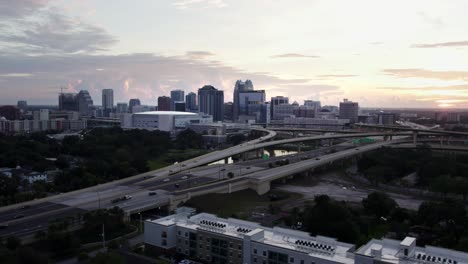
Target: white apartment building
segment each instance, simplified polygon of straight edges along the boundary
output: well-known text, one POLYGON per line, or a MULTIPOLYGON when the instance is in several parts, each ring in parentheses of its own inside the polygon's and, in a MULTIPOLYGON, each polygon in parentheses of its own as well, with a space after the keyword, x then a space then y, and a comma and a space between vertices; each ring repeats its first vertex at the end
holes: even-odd
POLYGON ((147 248, 157 252, 171 252, 181 254, 193 259, 208 263, 221 263, 248 264, 252 263, 269 264, 331 264, 336 263, 353 264, 354 245, 340 242, 333 238, 318 236, 314 237, 305 232, 275 227, 271 228, 264 227, 257 223, 230 218, 224 219, 211 214, 203 213, 192 215, 193 211, 183 207, 182 212, 166 217, 155 220, 145 220, 145 232, 144 237, 147 248))
POLYGON ((186 257, 203 263, 264 264, 388 264, 468 264, 468 253, 430 246, 423 247, 416 247, 416 238, 408 237, 401 241, 386 239, 379 240, 373 239, 356 251, 354 245, 337 241, 336 239, 322 236, 311 236, 305 232, 276 227, 272 228, 264 227, 257 223, 232 218, 224 219, 211 214, 204 213, 196 214, 194 209, 183 207, 176 210, 176 214, 154 220, 145 220, 145 228, 144 239, 147 250, 158 253, 186 255, 186 257))

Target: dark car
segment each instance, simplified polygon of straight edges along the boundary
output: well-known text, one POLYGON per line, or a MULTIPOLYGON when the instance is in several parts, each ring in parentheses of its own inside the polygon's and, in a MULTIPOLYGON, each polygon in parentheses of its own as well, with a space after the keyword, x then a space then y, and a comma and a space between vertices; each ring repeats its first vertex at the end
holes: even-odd
POLYGON ((21 215, 16 215, 12 218, 17 219, 22 218, 25 216, 23 215, 19 214, 21 215))
POLYGON ((153 196, 158 194, 154 191, 150 191, 148 194, 149 196, 153 196))

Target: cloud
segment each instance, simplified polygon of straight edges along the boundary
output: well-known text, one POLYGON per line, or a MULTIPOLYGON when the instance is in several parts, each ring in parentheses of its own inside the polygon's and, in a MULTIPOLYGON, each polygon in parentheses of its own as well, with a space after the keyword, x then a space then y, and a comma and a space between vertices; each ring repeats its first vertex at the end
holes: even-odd
POLYGON ((431 16, 423 12, 419 12, 418 15, 426 22, 437 28, 443 27, 445 23, 444 22, 442 18, 440 17, 431 16))
POLYGON ((58 10, 48 10, 41 13, 42 19, 33 22, 28 19, 10 22, 9 27, 0 28, 0 45, 8 52, 35 54, 66 53, 79 53, 81 52, 92 53, 104 50, 111 45, 118 41, 103 29, 60 14, 58 10))
POLYGON ((131 98, 140 98, 144 103, 152 105, 156 104, 156 98, 161 95, 168 95, 171 89, 181 89, 187 92, 195 92, 205 84, 211 84, 225 92, 225 101, 232 100, 233 87, 237 79, 253 79, 255 89, 265 89, 268 97, 276 95, 273 91, 279 91, 284 95, 290 95, 300 99, 309 96, 339 89, 339 87, 323 85, 315 83, 308 79, 283 79, 267 73, 255 73, 228 66, 220 62, 200 60, 184 56, 174 57, 159 56, 152 54, 101 55, 76 54, 46 55, 32 56, 13 54, 2 54, 0 58, 0 75, 15 73, 28 73, 32 75, 27 78, 3 78, 0 87, 2 103, 23 99, 38 103, 57 104, 56 93, 60 91, 60 87, 67 87, 72 91, 83 89, 89 90, 95 102, 100 102, 101 89, 108 88, 114 89, 115 101, 127 101, 131 98))
POLYGON ((178 9, 185 9, 195 7, 207 8, 212 7, 221 8, 227 6, 227 5, 224 0, 178 0, 173 3, 174 6, 178 9))
POLYGON ((468 71, 435 71, 423 69, 413 68, 409 68, 407 69, 384 69, 383 71, 385 74, 400 78, 426 78, 430 79, 451 80, 468 80, 468 71))
POLYGON ((317 75, 317 77, 324 78, 343 78, 356 77, 359 75, 347 74, 326 74, 322 75, 317 75))
POLYGON ((8 17, 12 18, 16 18, 28 15, 41 8, 47 5, 51 0, 14 0, 12 1, 4 0, 0 2, 0 17, 6 18, 8 17))
POLYGON ((186 51, 186 56, 193 59, 205 59, 207 58, 215 55, 214 53, 206 51, 188 51, 187 53, 186 51))
POLYGON ((468 41, 457 41, 453 42, 443 42, 439 43, 421 44, 415 44, 410 47, 414 48, 434 48, 453 47, 459 47, 468 46, 468 41))
POLYGON ((286 53, 284 54, 280 54, 271 56, 271 58, 319 58, 319 56, 311 55, 307 55, 295 53, 286 53))
POLYGON ((408 87, 377 87, 377 89, 386 90, 390 90, 409 91, 432 91, 436 90, 447 91, 467 91, 468 93, 468 84, 464 84, 462 85, 441 86, 428 86, 408 87))

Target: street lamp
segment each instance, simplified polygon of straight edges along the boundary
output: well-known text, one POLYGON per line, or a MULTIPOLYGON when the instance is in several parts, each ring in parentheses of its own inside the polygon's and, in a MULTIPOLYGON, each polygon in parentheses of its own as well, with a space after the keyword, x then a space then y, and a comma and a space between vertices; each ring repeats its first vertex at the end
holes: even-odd
POLYGON ((140 211, 138 214, 140 219, 140 223, 139 228, 140 232, 143 232, 142 227, 142 215, 140 211))

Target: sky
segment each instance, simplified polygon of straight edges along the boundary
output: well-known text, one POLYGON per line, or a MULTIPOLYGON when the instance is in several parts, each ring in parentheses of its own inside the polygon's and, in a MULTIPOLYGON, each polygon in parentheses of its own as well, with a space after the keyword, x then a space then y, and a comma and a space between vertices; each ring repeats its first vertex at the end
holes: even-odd
POLYGON ((177 89, 194 92, 204 85, 211 84, 225 92, 225 101, 231 101, 234 83, 239 79, 251 79, 256 89, 266 89, 267 98, 280 95, 290 97, 290 101, 319 100, 325 105, 336 105, 344 98, 358 102, 362 107, 425 108, 468 108, 468 15, 468 0, 398 0, 386 1, 364 0, 83 0, 0 0, 0 104, 16 104, 16 100, 27 100, 29 104, 57 104, 59 91, 74 92, 87 89, 98 106, 101 101, 101 89, 114 88, 114 102, 127 102, 131 98, 140 98, 143 104, 155 105, 158 96, 169 95, 170 90, 177 89))

